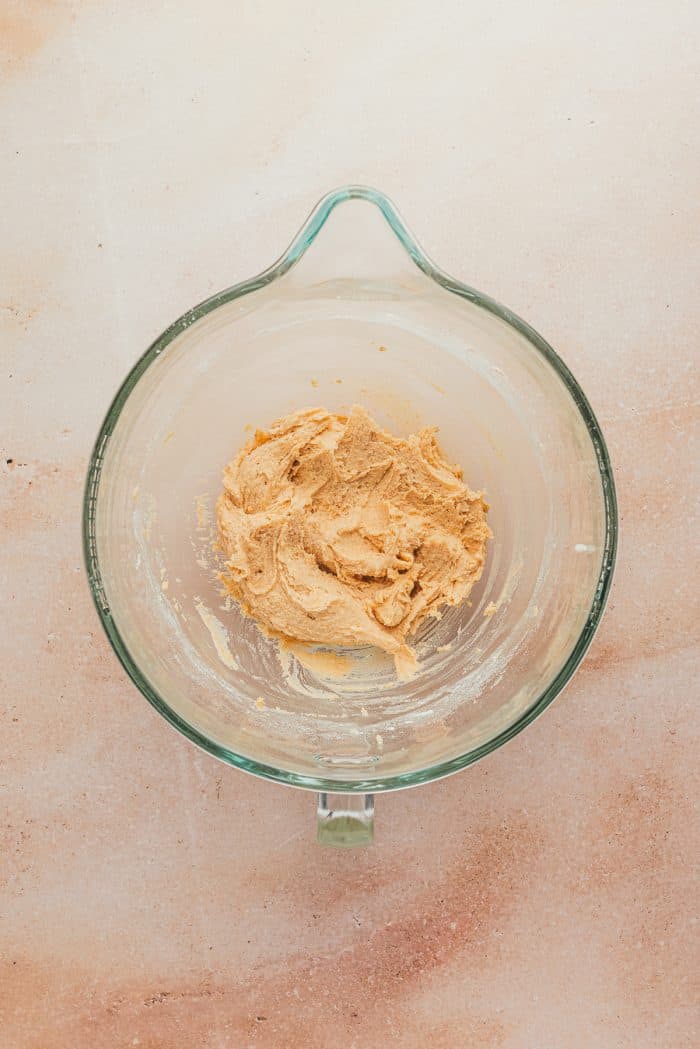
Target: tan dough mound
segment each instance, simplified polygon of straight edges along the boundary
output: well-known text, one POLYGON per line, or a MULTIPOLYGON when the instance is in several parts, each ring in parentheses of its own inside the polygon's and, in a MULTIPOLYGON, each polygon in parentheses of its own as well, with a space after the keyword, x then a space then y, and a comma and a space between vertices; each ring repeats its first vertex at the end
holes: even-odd
POLYGON ((415 655, 405 641, 427 616, 436 614, 442 605, 458 605, 482 574, 490 532, 486 520, 487 505, 480 493, 472 493, 461 480, 461 471, 444 460, 433 429, 424 429, 404 440, 379 428, 362 408, 354 407, 348 417, 317 408, 298 411, 274 423, 269 430, 259 431, 224 470, 224 489, 216 508, 221 549, 227 558, 223 582, 245 611, 267 630, 296 640, 337 645, 373 644, 394 656, 398 672, 403 676, 415 666, 415 655))

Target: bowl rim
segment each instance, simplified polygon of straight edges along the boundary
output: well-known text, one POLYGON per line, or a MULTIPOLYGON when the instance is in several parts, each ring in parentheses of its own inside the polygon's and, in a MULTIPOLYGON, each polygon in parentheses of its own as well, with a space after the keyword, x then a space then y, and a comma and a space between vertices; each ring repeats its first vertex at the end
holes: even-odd
POLYGON ((203 750, 230 765, 263 778, 310 790, 337 793, 378 793, 422 784, 450 775, 487 756, 518 734, 547 708, 570 681, 590 645, 602 617, 610 589, 616 557, 619 525, 615 487, 610 459, 601 428, 586 397, 571 371, 545 339, 521 318, 495 300, 445 273, 428 258, 388 197, 374 188, 349 184, 329 192, 319 201, 285 252, 272 265, 255 276, 216 293, 184 313, 153 342, 129 371, 108 409, 92 451, 84 491, 82 522, 84 558, 91 592, 102 625, 123 668, 145 698, 177 730, 203 750), (113 618, 102 580, 97 549, 96 510, 105 451, 127 400, 142 375, 174 339, 194 323, 221 306, 270 284, 290 270, 314 241, 334 208, 350 199, 362 199, 378 207, 396 237, 419 269, 444 289, 479 306, 517 330, 552 367, 567 388, 585 424, 595 452, 603 494, 606 524, 599 576, 591 607, 579 636, 562 668, 526 711, 492 739, 454 758, 407 773, 346 781, 298 773, 261 763, 215 742, 183 719, 149 682, 134 659, 113 618))

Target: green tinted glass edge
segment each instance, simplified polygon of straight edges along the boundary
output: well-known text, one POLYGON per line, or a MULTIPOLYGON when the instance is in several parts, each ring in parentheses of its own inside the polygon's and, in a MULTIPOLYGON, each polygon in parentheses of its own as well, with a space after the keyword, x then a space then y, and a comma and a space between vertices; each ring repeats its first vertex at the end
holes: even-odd
POLYGON ((364 793, 376 793, 422 784, 454 773, 481 759, 514 737, 544 711, 568 683, 586 653, 600 621, 611 586, 617 550, 618 517, 615 487, 609 455, 599 424, 586 397, 570 370, 550 345, 531 326, 496 301, 444 273, 424 253, 389 199, 382 193, 368 186, 350 185, 332 191, 320 200, 287 250, 275 263, 258 275, 219 292, 187 311, 160 335, 133 366, 112 401, 101 428, 90 459, 83 501, 83 549, 88 578, 95 606, 112 647, 129 677, 154 708, 174 727, 202 750, 237 768, 274 781, 316 791, 364 793), (490 312, 520 332, 552 366, 566 386, 585 423, 595 451, 603 493, 606 519, 606 532, 596 592, 583 629, 563 668, 527 711, 510 726, 488 742, 450 760, 405 774, 345 782, 286 771, 252 760, 210 740, 182 719, 144 678, 112 618, 102 582, 97 553, 95 514, 104 452, 127 398, 144 372, 176 337, 191 325, 220 306, 263 287, 284 275, 313 243, 335 206, 349 199, 363 199, 378 207, 392 230, 415 264, 438 285, 490 312))

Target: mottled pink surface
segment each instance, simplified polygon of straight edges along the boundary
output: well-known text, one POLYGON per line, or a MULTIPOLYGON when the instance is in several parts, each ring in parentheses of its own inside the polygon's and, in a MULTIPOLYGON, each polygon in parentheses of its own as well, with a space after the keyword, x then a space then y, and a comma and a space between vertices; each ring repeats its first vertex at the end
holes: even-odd
POLYGON ((271 4, 5 0, 0 10, 3 231, 0 258, 2 601, 2 717, 0 901, 0 1043, 1 1049, 418 1047, 437 1049, 690 1049, 698 1044, 697 848, 697 576, 694 557, 700 249, 696 4, 588 4, 537 0, 536 5, 271 4), (272 261, 322 191, 352 179, 377 184, 396 199, 430 253, 451 271, 512 306, 551 339, 584 385, 604 427, 616 470, 622 518, 621 555, 608 613, 583 669, 551 710, 509 745, 461 776, 378 800, 377 844, 367 851, 327 852, 314 846, 311 797, 239 774, 198 752, 166 725, 125 678, 102 635, 84 579, 80 545, 81 488, 92 439, 117 384, 143 347, 183 308, 272 261))

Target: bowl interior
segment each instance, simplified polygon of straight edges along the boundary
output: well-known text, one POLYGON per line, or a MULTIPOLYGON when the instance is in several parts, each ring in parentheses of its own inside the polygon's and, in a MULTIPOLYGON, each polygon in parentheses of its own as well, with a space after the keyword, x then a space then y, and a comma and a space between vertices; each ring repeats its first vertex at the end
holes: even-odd
POLYGON ((601 603, 601 569, 609 551, 600 444, 561 369, 519 329, 481 305, 453 294, 417 270, 400 280, 368 279, 297 280, 291 273, 214 309, 180 331, 146 368, 132 374, 113 411, 92 472, 89 507, 93 581, 106 625, 121 658, 144 692, 190 736, 231 762, 299 784, 381 788, 419 780, 478 755, 518 724, 565 678, 584 650, 601 603), (224 466, 255 428, 300 407, 318 405, 340 410, 362 403, 382 425, 404 435, 426 425, 438 426, 445 455, 462 466, 469 486, 486 491, 494 535, 486 569, 469 602, 422 627, 416 642, 421 667, 412 681, 396 681, 391 660, 374 650, 281 649, 222 596, 212 517, 224 466))

